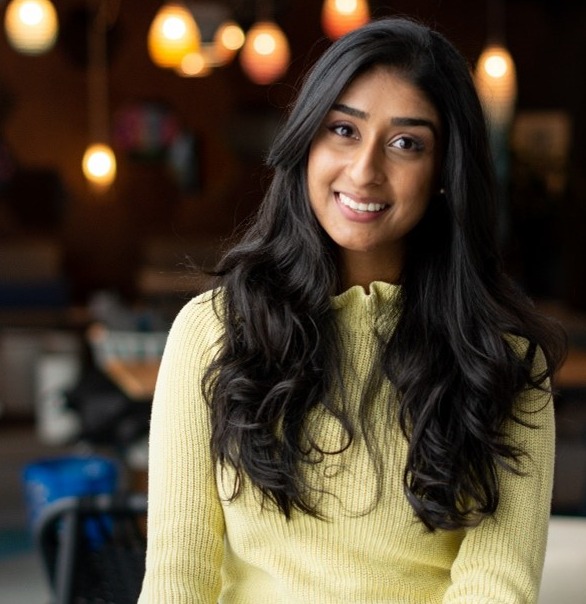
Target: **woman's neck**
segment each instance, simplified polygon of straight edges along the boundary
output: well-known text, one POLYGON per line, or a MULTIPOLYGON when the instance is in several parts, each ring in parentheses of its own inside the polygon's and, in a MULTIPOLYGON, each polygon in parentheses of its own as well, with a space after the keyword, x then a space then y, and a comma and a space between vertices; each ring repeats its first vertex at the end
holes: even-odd
POLYGON ((396 256, 389 261, 388 257, 382 258, 380 254, 374 254, 366 252, 356 252, 349 250, 341 250, 339 261, 340 284, 343 292, 353 286, 358 285, 363 287, 367 293, 371 283, 377 281, 398 284, 400 279, 402 264, 402 258, 398 259, 396 256))

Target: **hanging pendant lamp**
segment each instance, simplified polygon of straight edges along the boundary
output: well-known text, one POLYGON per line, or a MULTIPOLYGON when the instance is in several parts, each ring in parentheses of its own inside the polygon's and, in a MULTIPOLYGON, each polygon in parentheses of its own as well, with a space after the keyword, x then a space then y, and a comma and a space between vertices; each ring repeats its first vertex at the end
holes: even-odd
POLYGON ((510 123, 513 115, 517 94, 517 86, 515 65, 509 51, 501 44, 490 44, 484 49, 479 58, 475 73, 475 84, 484 109, 490 122, 496 126, 505 126, 510 123))
POLYGON ((232 61, 236 54, 244 45, 246 38, 242 29, 235 21, 229 20, 220 25, 214 36, 214 51, 220 65, 225 65, 232 61))
POLYGON ((19 52, 30 55, 39 55, 48 51, 54 46, 58 33, 58 20, 56 11, 52 3, 48 0, 13 0, 7 7, 5 15, 5 29, 8 41, 13 48, 19 52))
POLYGON ((370 10, 367 0, 325 0, 322 9, 322 27, 327 36, 332 40, 335 40, 347 33, 367 23, 370 19, 370 10))
POLYGON ((253 82, 263 85, 270 84, 285 74, 288 68, 290 59, 290 53, 288 41, 285 35, 274 21, 258 21, 247 33, 245 43, 240 54, 241 65, 246 74, 253 82))
POLYGON ((199 29, 191 12, 182 3, 172 2, 166 4, 157 12, 148 32, 148 51, 153 62, 160 67, 178 69, 186 54, 199 52, 201 40, 199 29))
POLYGON ((82 160, 82 166, 83 174, 96 191, 101 193, 107 191, 116 178, 117 168, 116 158, 112 149, 108 142, 110 137, 109 119, 108 84, 107 40, 108 18, 108 0, 98 0, 93 17, 88 28, 88 109, 90 141, 84 153, 82 160))

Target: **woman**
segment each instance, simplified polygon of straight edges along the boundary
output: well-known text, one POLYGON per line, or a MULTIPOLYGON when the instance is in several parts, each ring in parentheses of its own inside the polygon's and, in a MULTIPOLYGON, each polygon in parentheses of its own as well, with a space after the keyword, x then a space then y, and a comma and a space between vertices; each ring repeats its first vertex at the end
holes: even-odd
POLYGON ((441 35, 408 20, 386 19, 368 25, 333 44, 311 71, 267 159, 275 175, 254 223, 217 269, 222 286, 193 300, 183 309, 171 330, 155 394, 151 431, 147 570, 140 602, 329 603, 536 602, 543 563, 551 495, 554 448, 553 410, 549 380, 562 355, 563 341, 502 274, 494 239, 495 196, 483 117, 466 62, 441 35))

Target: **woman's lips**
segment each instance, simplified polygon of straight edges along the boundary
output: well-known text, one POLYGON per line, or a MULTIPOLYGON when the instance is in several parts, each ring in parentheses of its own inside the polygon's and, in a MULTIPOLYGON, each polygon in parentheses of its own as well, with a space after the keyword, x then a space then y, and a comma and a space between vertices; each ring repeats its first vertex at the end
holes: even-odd
POLYGON ((376 219, 387 210, 390 206, 378 200, 364 200, 360 201, 356 198, 340 192, 336 192, 335 197, 343 214, 353 220, 364 222, 376 219))
POLYGON ((337 196, 341 204, 354 210, 360 212, 379 212, 389 207, 385 203, 369 201, 359 201, 352 197, 338 191, 337 196))

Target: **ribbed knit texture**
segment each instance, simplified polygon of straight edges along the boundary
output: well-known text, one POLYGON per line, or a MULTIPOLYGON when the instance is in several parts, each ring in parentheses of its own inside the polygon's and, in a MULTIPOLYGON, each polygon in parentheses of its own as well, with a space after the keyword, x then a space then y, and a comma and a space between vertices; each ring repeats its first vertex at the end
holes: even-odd
MULTIPOLYGON (((257 490, 246 484, 241 495, 232 502, 225 501, 231 485, 229 472, 224 476, 211 464, 209 412, 200 392, 201 377, 212 357, 222 328, 213 308, 209 291, 188 303, 177 318, 170 333, 158 379, 153 406, 150 440, 147 571, 139 604, 193 603, 264 604, 312 604, 379 603, 524 604, 536 602, 544 558, 552 487, 554 448, 553 406, 545 393, 530 391, 523 395, 522 408, 534 410, 529 421, 540 426, 536 431, 513 423, 508 428, 509 436, 530 454, 522 466, 527 475, 520 477, 504 471, 500 475, 501 499, 497 514, 470 530, 427 532, 414 515, 403 494, 402 479, 407 445, 395 422, 390 432, 384 419, 392 391, 387 381, 374 388, 373 414, 382 420, 373 424, 373 434, 384 456, 385 472, 377 505, 373 463, 359 435, 348 451, 328 456, 310 472, 309 481, 325 490, 318 503, 327 520, 320 520, 295 511, 290 522, 270 504, 261 505, 257 490)), ((349 401, 359 401, 372 372, 380 309, 394 303, 398 287, 378 282, 371 285, 369 294, 357 285, 332 300, 342 337, 342 368, 349 401)), ((323 448, 339 449, 342 434, 337 422, 316 410, 307 421, 323 448)))

